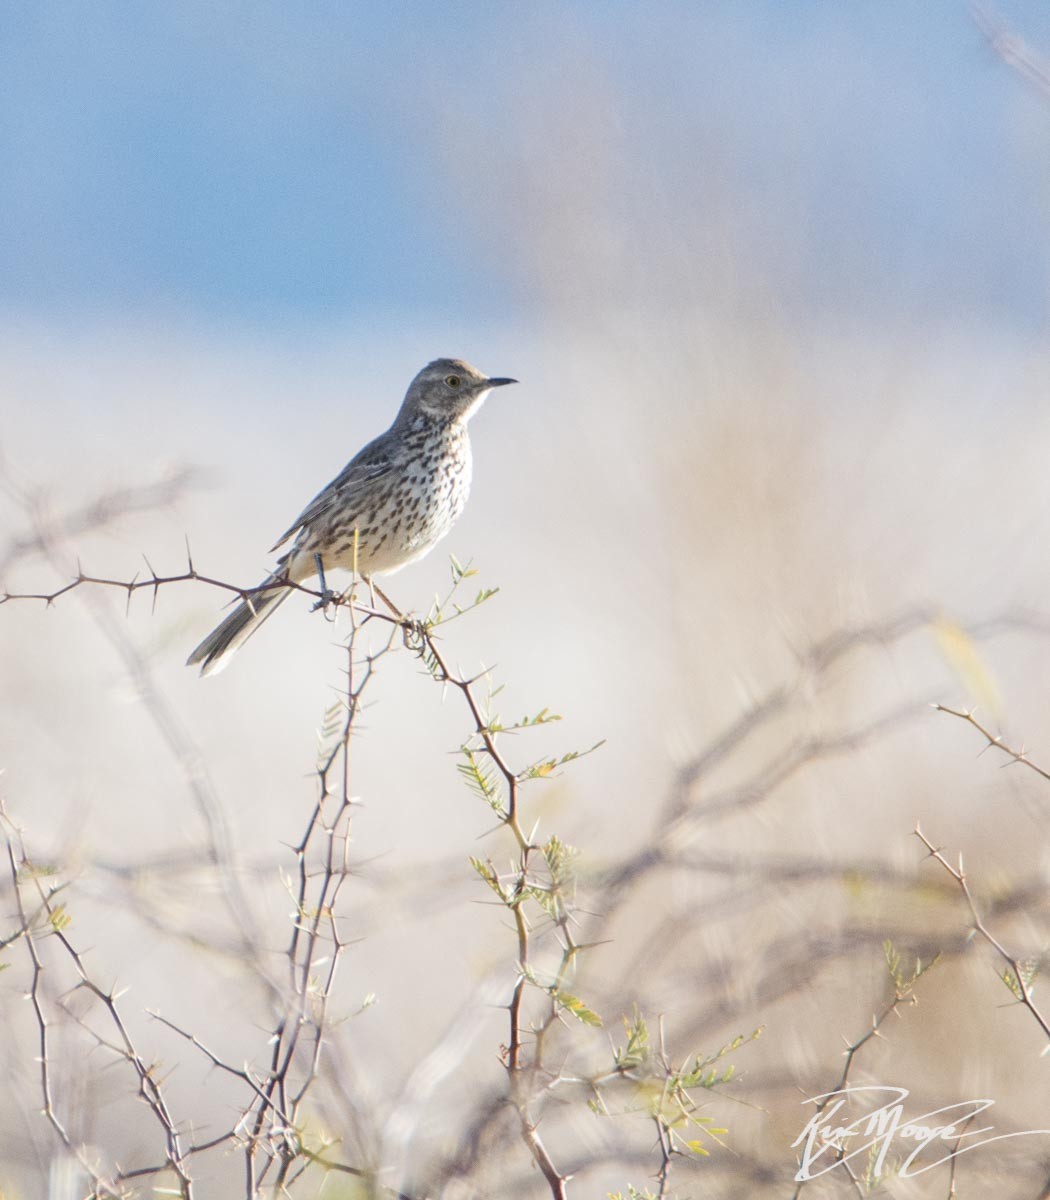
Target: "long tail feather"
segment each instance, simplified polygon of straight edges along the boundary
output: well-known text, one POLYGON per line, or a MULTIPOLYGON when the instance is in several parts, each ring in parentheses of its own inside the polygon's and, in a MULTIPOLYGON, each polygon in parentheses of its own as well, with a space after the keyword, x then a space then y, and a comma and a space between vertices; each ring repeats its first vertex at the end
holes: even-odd
POLYGON ((235 651, 245 642, 288 596, 291 589, 273 588, 252 594, 249 600, 242 601, 224 621, 204 639, 188 658, 187 665, 201 664, 201 676, 216 674, 227 666, 235 651))

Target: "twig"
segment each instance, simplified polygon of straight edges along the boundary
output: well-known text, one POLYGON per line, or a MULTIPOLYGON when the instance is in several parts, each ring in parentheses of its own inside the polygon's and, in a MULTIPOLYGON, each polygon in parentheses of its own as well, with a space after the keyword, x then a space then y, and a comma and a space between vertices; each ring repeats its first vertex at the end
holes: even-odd
POLYGON ((1001 735, 994 735, 974 717, 974 710, 957 710, 938 703, 932 706, 938 711, 955 717, 971 725, 986 739, 987 747, 997 749, 1015 762, 1026 767, 1045 780, 1050 781, 1050 771, 1045 770, 1028 758, 1025 749, 1015 750, 1005 743, 1001 735))
POLYGON ((1008 977, 1006 982, 1022 1005, 1031 1013, 1046 1037, 1050 1040, 1050 1023, 1033 1001, 1030 979, 1030 972, 1019 959, 1008 951, 986 926, 978 910, 963 868, 962 857, 960 853, 957 868, 951 865, 940 850, 931 843, 917 824, 914 833, 926 848, 930 857, 936 860, 957 883, 970 911, 974 930, 991 946, 1012 971, 1012 983, 1008 977))
POLYGON ((44 967, 36 946, 36 937, 28 920, 22 896, 23 871, 27 871, 37 891, 50 932, 70 959, 82 986, 102 1004, 120 1039, 120 1045, 109 1047, 132 1066, 138 1079, 139 1093, 163 1130, 167 1146, 167 1164, 177 1177, 183 1200, 192 1200, 193 1189, 179 1132, 166 1103, 160 1083, 135 1048, 112 991, 99 987, 89 974, 80 955, 63 930, 62 921, 52 904, 52 893, 45 892, 27 858, 21 836, 4 814, 0 814, 8 827, 7 854, 20 919, 33 967, 30 996, 37 1024, 40 1050, 41 1089, 45 1115, 68 1150, 73 1153, 92 1179, 96 1194, 118 1196, 115 1183, 104 1178, 88 1163, 81 1150, 76 1146, 55 1111, 51 1085, 48 1030, 49 1024, 43 1006, 41 991, 44 967))

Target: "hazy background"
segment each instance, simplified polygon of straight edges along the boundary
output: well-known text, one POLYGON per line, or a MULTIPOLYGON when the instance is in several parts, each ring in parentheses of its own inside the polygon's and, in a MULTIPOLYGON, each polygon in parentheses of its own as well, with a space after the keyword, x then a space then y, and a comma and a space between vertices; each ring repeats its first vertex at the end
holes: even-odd
MULTIPOLYGON (((391 419, 409 378, 432 356, 450 354, 522 380, 477 416, 472 503, 445 547, 389 584, 400 604, 422 610, 448 577, 446 550, 474 562, 501 597, 448 632, 449 654, 468 671, 496 663, 508 717, 550 705, 567 719, 516 753, 608 743, 534 798, 544 825, 579 846, 590 871, 644 840, 674 773, 765 690, 795 675, 798 654, 817 637, 918 606, 962 623, 1046 605, 1050 422, 1047 357, 1050 101, 998 61, 962 3, 400 4, 6 4, 0 14, 0 433, 5 483, 4 586, 49 589, 82 559, 93 573, 182 570, 187 537, 200 569, 248 586, 269 567, 266 549, 310 496, 391 419), (59 519, 110 487, 149 483, 184 465, 207 472, 161 511, 121 519, 99 536, 62 538, 56 565, 17 548, 33 521, 14 489, 59 519)), ((766 1024, 739 1088, 753 1108, 713 1102, 737 1155, 682 1167, 681 1194, 788 1191, 803 1098, 835 1084, 842 1038, 861 1034, 884 990, 880 940, 960 947, 966 914, 951 896, 934 912, 912 827, 967 855, 968 871, 993 894, 1046 875, 1046 797, 1035 781, 984 756, 974 732, 916 707, 898 725, 697 834, 705 852, 752 861, 752 876, 673 876, 638 905, 592 968, 609 1026, 634 998, 663 1014, 681 1055, 766 1024), (763 855, 792 853, 832 863, 875 860, 904 873, 905 887, 782 884, 760 877, 763 855), (844 930, 849 951, 788 996, 763 990, 762 969, 787 945, 803 964, 844 930), (665 957, 627 972, 638 938, 673 929, 665 957)), ((213 892, 177 874, 126 888, 112 868, 201 845, 201 825, 182 778, 86 597, 70 596, 51 611, 15 603, 0 609, 3 797, 40 854, 68 857, 81 872, 67 902, 102 974, 130 987, 132 1011, 159 1007, 238 1060, 260 1054, 267 1013, 242 970, 150 925, 221 925, 213 892)), ((514 946, 465 864, 491 819, 458 783, 450 756, 468 728, 404 654, 383 668, 355 759, 356 851, 374 870, 343 898, 361 923, 339 985, 345 1011, 374 991, 380 1001, 349 1028, 347 1048, 380 1129, 413 1065, 466 1004, 477 1010, 471 1065, 445 1082, 454 1100, 476 1079, 497 1085, 504 1017, 472 993, 490 967, 513 982, 514 946), (449 864, 440 884, 417 890, 433 863, 449 864)), ((338 682, 337 632, 293 599, 220 678, 203 682, 181 664, 219 611, 219 595, 184 586, 136 601, 120 624, 211 774, 241 860, 258 868, 260 918, 284 944, 288 902, 277 873, 314 800, 314 732, 338 682)), ((718 786, 749 780, 799 734, 834 733, 933 698, 972 704, 1050 763, 1047 643, 1032 633, 981 641, 976 673, 923 629, 803 687, 785 727, 728 764, 718 786)), ((1050 1093, 1038 1032, 976 953, 931 975, 921 1006, 868 1061, 874 1082, 930 1089, 945 1103, 988 1094, 1018 1130, 1048 1124, 1050 1093)), ((0 1188, 14 1197, 38 1195, 53 1143, 37 1112, 32 1045, 13 1023, 0 1052, 13 1085, 1 1099, 0 1188)), ((140 1035, 175 1071, 176 1107, 228 1121, 222 1087, 186 1049, 143 1019, 140 1035)), ((110 1080, 84 1086, 83 1133, 121 1158, 142 1154, 110 1080)), ((998 5, 1001 23, 1050 55, 1050 9, 1036 2, 998 5)), ((577 1194, 645 1184, 652 1169, 618 1163, 611 1149, 577 1194)), ((1050 1140, 1024 1142, 1016 1195, 1034 1197, 1050 1173, 1050 1140)), ((1004 927, 1026 955, 1046 948, 1046 912, 1036 907, 1004 927)), ((28 1019, 14 969, 0 976, 12 1023, 28 1019)), ((433 1114, 415 1153, 436 1155, 451 1135, 433 1114)), ((901 1196, 944 1194, 942 1175, 887 1186, 901 1196)), ((583 1131, 555 1147, 567 1157, 604 1135, 583 1131)), ((992 1150, 962 1161, 974 1181, 997 1160, 992 1150)), ((537 1186, 517 1145, 518 1189, 537 1186)))

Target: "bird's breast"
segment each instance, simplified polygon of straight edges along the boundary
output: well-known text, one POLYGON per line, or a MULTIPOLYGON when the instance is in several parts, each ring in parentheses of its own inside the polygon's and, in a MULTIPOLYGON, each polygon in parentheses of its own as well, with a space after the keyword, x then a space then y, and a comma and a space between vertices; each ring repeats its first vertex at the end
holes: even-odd
POLYGON ((468 499, 472 473, 471 449, 465 428, 453 426, 437 429, 414 431, 406 441, 399 461, 352 516, 348 512, 335 537, 321 538, 326 544, 325 560, 341 567, 358 570, 361 574, 388 574, 423 556, 450 531, 468 499))

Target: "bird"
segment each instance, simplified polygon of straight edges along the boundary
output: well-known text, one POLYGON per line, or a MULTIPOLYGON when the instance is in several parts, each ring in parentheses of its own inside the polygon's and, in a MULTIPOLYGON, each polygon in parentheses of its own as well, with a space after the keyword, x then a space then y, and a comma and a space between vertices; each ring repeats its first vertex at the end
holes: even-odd
POLYGON ((303 581, 318 575, 325 593, 325 573, 331 569, 351 570, 371 584, 373 576, 388 575, 423 557, 449 532, 466 504, 472 476, 472 458, 467 426, 492 390, 518 382, 508 377, 490 377, 458 358, 438 358, 420 370, 411 382, 391 427, 365 446, 305 508, 271 548, 272 554, 290 542, 271 573, 191 652, 186 665, 200 665, 201 675, 213 675, 224 668, 238 649, 303 581))

